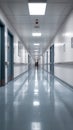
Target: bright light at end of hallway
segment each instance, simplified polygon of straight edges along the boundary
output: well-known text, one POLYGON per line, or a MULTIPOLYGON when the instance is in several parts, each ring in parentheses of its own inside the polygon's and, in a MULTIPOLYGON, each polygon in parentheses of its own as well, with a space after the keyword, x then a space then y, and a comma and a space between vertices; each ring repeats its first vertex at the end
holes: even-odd
POLYGON ((45 3, 28 3, 29 13, 31 15, 45 15, 46 7, 47 4, 45 3))

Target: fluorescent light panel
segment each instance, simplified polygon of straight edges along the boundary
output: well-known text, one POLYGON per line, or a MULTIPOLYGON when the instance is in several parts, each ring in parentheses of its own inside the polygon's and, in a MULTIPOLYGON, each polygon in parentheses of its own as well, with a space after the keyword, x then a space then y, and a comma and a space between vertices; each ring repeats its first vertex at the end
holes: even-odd
POLYGON ((38 55, 35 55, 35 57, 38 57, 38 55))
POLYGON ((35 50, 33 51, 37 51, 39 50, 35 50))
POLYGON ((29 13, 31 15, 45 15, 46 7, 46 3, 28 3, 29 13))
POLYGON ((37 43, 34 43, 35 46, 39 46, 41 44, 37 43))
POLYGON ((34 54, 34 56, 38 56, 38 52, 34 54))
POLYGON ((36 37, 34 36, 39 37, 43 34, 39 33, 32 33, 32 36, 36 37))

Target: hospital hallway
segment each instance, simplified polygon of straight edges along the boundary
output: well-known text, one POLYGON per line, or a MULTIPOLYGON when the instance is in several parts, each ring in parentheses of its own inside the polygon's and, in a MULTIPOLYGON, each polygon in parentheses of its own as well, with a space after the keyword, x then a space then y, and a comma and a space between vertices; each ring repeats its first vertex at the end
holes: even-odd
POLYGON ((24 74, 17 78, 13 81, 9 82, 5 87, 1 87, 0 90, 0 130, 73 130, 73 89, 72 89, 65 84, 60 81, 52 76, 48 73, 40 68, 37 69, 33 68, 32 70, 28 71, 24 74))

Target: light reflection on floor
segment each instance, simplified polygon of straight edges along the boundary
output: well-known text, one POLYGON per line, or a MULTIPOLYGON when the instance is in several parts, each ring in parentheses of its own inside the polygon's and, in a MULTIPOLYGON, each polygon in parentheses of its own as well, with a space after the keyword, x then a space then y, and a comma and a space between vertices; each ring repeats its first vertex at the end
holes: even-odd
POLYGON ((31 126, 31 130, 41 130, 41 123, 39 122, 32 122, 31 126))
POLYGON ((57 80, 46 72, 41 69, 33 69, 32 71, 27 73, 16 80, 15 80, 4 87, 0 88, 0 130, 73 130, 73 91, 69 87, 64 84, 62 84, 57 80), (28 76, 29 74, 29 78, 28 76))

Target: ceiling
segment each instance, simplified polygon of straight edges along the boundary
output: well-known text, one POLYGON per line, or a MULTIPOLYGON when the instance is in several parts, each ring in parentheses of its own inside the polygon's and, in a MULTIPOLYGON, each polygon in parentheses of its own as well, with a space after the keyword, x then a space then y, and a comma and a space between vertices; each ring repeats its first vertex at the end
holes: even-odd
POLYGON ((3 10, 14 27, 18 33, 23 42, 27 49, 30 54, 34 57, 35 53, 34 52, 35 49, 37 49, 39 50, 37 55, 42 55, 49 45, 50 45, 51 41, 60 27, 64 21, 65 19, 69 14, 72 9, 73 2, 72 2, 73 0, 47 0, 47 5, 46 12, 44 16, 31 16, 29 15, 28 4, 28 0, 0 0, 0 5, 3 10), (32 32, 41 32, 42 34, 42 36, 40 37, 32 37, 32 32), (35 19, 38 19, 39 23, 39 28, 35 28, 35 19), (37 42, 41 44, 39 45, 41 46, 37 47, 32 44, 37 42))

